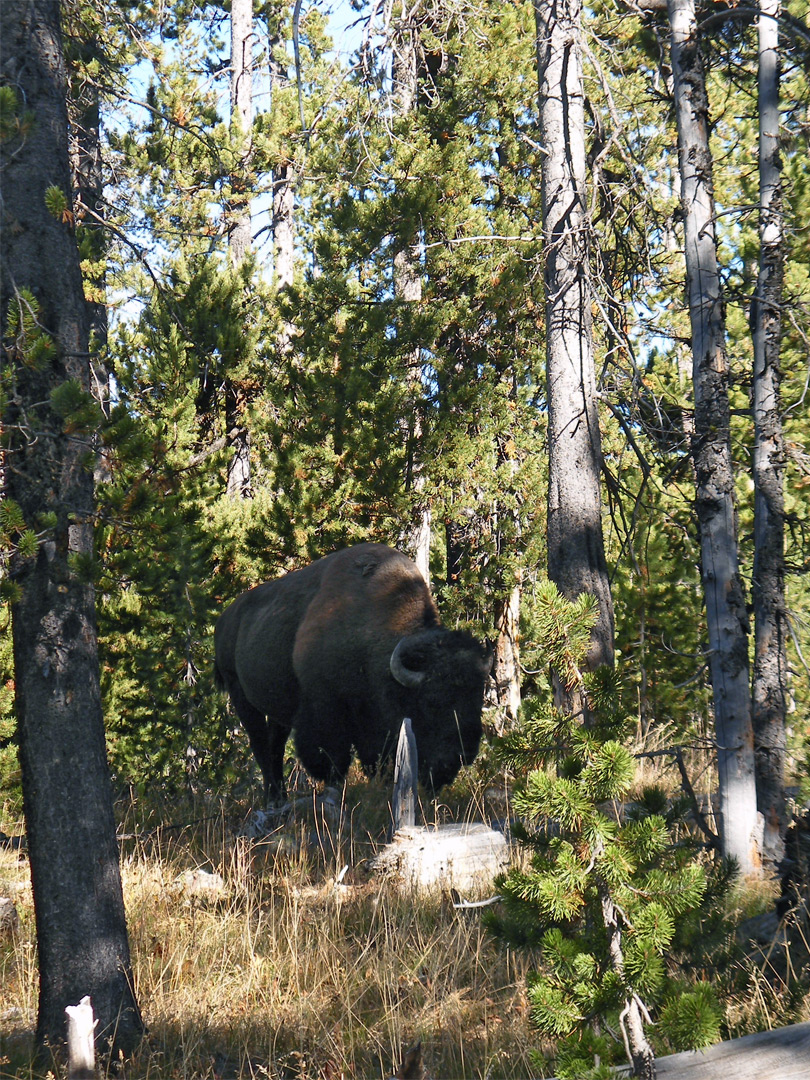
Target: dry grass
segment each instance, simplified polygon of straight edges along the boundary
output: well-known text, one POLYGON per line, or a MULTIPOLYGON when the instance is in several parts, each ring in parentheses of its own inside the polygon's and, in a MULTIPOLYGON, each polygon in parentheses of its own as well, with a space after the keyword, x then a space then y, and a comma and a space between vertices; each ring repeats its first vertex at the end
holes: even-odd
MULTIPOLYGON (((202 819, 185 828, 151 830, 156 808, 130 807, 121 830, 138 836, 123 843, 122 868, 136 990, 150 1034, 140 1053, 124 1070, 129 1078, 337 1078, 389 1076, 408 1045, 421 1039, 431 1077, 520 1078, 538 1074, 528 1055, 537 1039, 528 1027, 525 994, 526 959, 499 948, 482 930, 477 912, 459 912, 441 895, 419 899, 399 893, 393 885, 364 878, 358 867, 382 842, 387 815, 384 788, 366 783, 349 785, 336 818, 317 810, 309 799, 264 843, 236 836, 246 810, 237 806, 174 810, 171 818, 202 819), (192 866, 221 874, 225 886, 217 897, 191 897, 177 886, 178 875, 192 866), (338 885, 336 880, 347 863, 350 868, 338 885)), ((20 934, 0 948, 0 1034, 6 1035, 0 1075, 25 1076, 36 1009, 36 978, 32 907, 25 864, 6 851, 0 855, 0 893, 13 884, 22 923, 20 934)), ((465 803, 478 818, 486 800, 465 792, 465 803)), ((453 817, 454 808, 443 806, 439 813, 453 817)))
MULTIPOLYGON (((181 807, 129 802, 123 814, 122 870, 137 996, 150 1034, 119 1076, 142 1080, 334 1080, 389 1077, 408 1046, 421 1039, 430 1078, 506 1080, 543 1075, 531 1052, 539 1043, 529 1024, 525 985, 532 958, 503 950, 482 931, 477 911, 457 911, 445 895, 417 898, 362 873, 362 863, 383 844, 388 821, 387 786, 351 777, 336 812, 326 813, 309 794, 298 798, 294 812, 261 842, 238 836, 250 808, 226 799, 181 807), (215 896, 191 896, 177 885, 180 874, 196 867, 221 875, 222 887, 215 896)), ((773 889, 740 887, 732 899, 731 924, 747 919, 753 928, 724 975, 726 1022, 733 1036, 809 1018, 810 919, 793 917, 767 931, 773 889)), ((37 991, 33 912, 25 856, 0 848, 0 895, 13 895, 21 918, 20 932, 0 942, 0 1077, 28 1078, 37 991)), ((447 803, 429 808, 428 817, 444 821, 507 818, 508 798, 471 770, 447 803)), ((647 759, 640 782, 673 781, 671 761, 662 757, 647 759)), ((13 835, 23 830, 7 809, 0 813, 0 828, 13 835)))

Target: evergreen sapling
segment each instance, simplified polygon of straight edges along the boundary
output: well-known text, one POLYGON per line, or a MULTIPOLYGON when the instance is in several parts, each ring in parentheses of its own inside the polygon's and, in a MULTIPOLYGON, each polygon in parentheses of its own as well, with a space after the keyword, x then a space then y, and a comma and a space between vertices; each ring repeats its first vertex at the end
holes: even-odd
POLYGON ((538 635, 551 666, 563 685, 583 701, 588 725, 536 698, 527 703, 522 724, 502 741, 500 753, 505 765, 526 778, 515 797, 515 835, 531 856, 524 866, 514 867, 497 881, 503 905, 485 916, 492 930, 511 944, 537 950, 538 965, 529 986, 532 1020, 544 1036, 556 1041, 556 1074, 574 1080, 608 1076, 623 1047, 637 1077, 655 1077, 654 1043, 661 1045, 658 1033, 648 1034, 655 1014, 657 1026, 671 1019, 669 1035, 681 1050, 717 1040, 720 1010, 708 985, 691 986, 681 1009, 678 1004, 685 992, 675 982, 667 962, 681 921, 700 906, 708 885, 691 843, 676 843, 666 800, 658 789, 647 789, 633 801, 637 761, 625 744, 630 725, 618 704, 618 681, 613 670, 582 671, 597 602, 587 594, 570 603, 548 582, 538 590, 538 635))

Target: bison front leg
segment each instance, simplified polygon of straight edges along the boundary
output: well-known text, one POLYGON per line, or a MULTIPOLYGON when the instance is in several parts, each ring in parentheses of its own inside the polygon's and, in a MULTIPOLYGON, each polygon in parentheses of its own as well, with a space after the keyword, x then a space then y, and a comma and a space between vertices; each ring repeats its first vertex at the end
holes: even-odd
POLYGON ((295 743, 297 756, 308 774, 315 779, 331 784, 343 783, 351 760, 352 746, 344 724, 335 716, 333 707, 322 712, 305 701, 300 706, 295 722, 295 743))

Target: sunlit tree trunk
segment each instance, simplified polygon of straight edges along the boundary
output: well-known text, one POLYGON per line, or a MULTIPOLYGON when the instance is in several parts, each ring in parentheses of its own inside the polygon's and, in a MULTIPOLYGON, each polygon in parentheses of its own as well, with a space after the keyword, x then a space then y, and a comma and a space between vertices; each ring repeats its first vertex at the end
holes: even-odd
POLYGON ((496 600, 495 611, 496 646, 493 673, 496 688, 497 704, 503 719, 502 727, 506 727, 517 719, 521 703, 521 680, 519 623, 520 618, 521 588, 517 583, 507 595, 496 600))
MULTIPOLYGON (((499 735, 517 720, 521 704, 520 617, 522 595, 522 570, 519 563, 521 524, 519 502, 514 491, 512 506, 498 505, 493 514, 493 531, 496 537, 496 562, 499 566, 494 609, 494 624, 496 633, 493 672, 496 704, 498 708, 496 725, 499 735)), ((515 477, 519 468, 517 453, 510 431, 497 438, 497 461, 499 471, 503 474, 508 471, 515 477)))
POLYGON ((252 98, 253 0, 231 0, 231 77, 230 86, 231 126, 235 143, 240 149, 239 160, 230 181, 236 198, 231 209, 231 219, 229 231, 229 247, 232 260, 237 265, 242 262, 251 246, 251 220, 250 197, 245 180, 249 172, 251 153, 252 98))
POLYGON ((783 836, 785 813, 784 777, 787 674, 784 574, 784 451, 780 399, 780 346, 783 258, 781 171, 779 144, 779 45, 778 21, 781 0, 760 0, 758 31, 758 110, 759 114, 760 246, 759 275, 750 313, 754 346, 754 364, 752 398, 755 432, 753 467, 755 490, 753 596, 755 638, 752 701, 758 807, 764 818, 763 854, 770 863, 778 862, 784 854, 783 836))
POLYGON ((584 105, 581 59, 581 6, 578 0, 535 0, 539 86, 540 138, 543 149, 541 189, 545 256, 549 470, 548 517, 548 576, 569 600, 587 591, 599 600, 599 619, 593 631, 588 667, 614 664, 614 620, 602 532, 600 484, 601 438, 598 418, 591 317, 592 291, 589 262, 584 105))
POLYGON ((736 858, 743 874, 754 872, 759 864, 753 737, 748 662, 748 622, 743 584, 739 570, 733 470, 730 439, 729 374, 725 346, 725 317, 717 259, 708 104, 704 68, 697 35, 694 0, 668 0, 673 78, 678 134, 688 304, 691 324, 695 426, 692 444, 696 484, 695 499, 701 546, 701 570, 707 617, 718 763, 721 839, 723 854, 736 858))
POLYGON ((295 232, 294 214, 296 174, 294 166, 289 163, 277 165, 273 172, 273 226, 274 248, 274 284, 278 291, 292 285, 294 276, 294 254, 295 232))
MULTIPOLYGON (((241 143, 242 152, 231 176, 231 187, 235 196, 228 236, 230 258, 234 266, 240 266, 251 248, 251 219, 250 198, 246 182, 250 169, 252 113, 252 76, 253 0, 231 0, 231 126, 234 140, 241 143)), ((228 376, 224 385, 226 438, 230 453, 226 489, 227 495, 232 498, 249 497, 251 486, 250 459, 250 435, 244 423, 245 404, 238 381, 228 376)))
POLYGON ((51 406, 52 396, 90 392, 89 313, 84 296, 72 214, 65 75, 58 0, 0 3, 1 80, 16 94, 20 113, 31 114, 23 135, 2 141, 3 231, 0 295, 4 374, 14 382, 3 417, 7 467, 3 498, 18 504, 29 527, 43 531, 34 555, 15 554, 9 571, 19 593, 11 606, 19 753, 36 923, 40 989, 36 1036, 41 1051, 61 1045, 66 1037, 66 1008, 89 994, 98 1023, 96 1038, 99 1049, 131 1050, 142 1036, 142 1023, 133 992, 113 804, 100 697, 94 589, 87 571, 92 568, 94 497, 92 471, 87 468, 92 437, 51 406), (26 332, 19 322, 10 335, 8 319, 35 315, 26 332), (31 349, 49 342, 50 354, 37 362, 31 349), (49 212, 57 190, 62 207, 49 212))
MULTIPOLYGON (((295 273, 296 211, 296 191, 300 179, 298 167, 291 156, 281 157, 272 167, 272 221, 273 255, 272 278, 274 289, 281 295, 293 285, 295 273)), ((271 109, 275 108, 279 90, 289 87, 286 42, 273 34, 268 41, 271 109)), ((286 315, 280 322, 277 339, 278 352, 280 356, 289 356, 295 333, 295 324, 286 315)), ((301 79, 301 72, 297 69, 296 77, 301 79)), ((299 100, 303 109, 303 96, 299 100)))
MULTIPOLYGON (((418 346, 406 353, 407 379, 413 409, 409 420, 408 441, 408 483, 414 499, 413 517, 405 542, 407 549, 426 581, 430 584, 430 564, 431 518, 430 507, 422 495, 425 483, 421 460, 424 431, 421 410, 423 391, 421 379, 421 351, 418 346)), ((403 19, 394 32, 392 67, 392 102, 395 115, 406 118, 415 109, 418 87, 418 69, 415 37, 417 30, 406 18, 403 10, 403 19)), ((414 223, 408 242, 394 254, 393 276, 396 299, 404 304, 417 303, 423 298, 418 235, 414 223)))

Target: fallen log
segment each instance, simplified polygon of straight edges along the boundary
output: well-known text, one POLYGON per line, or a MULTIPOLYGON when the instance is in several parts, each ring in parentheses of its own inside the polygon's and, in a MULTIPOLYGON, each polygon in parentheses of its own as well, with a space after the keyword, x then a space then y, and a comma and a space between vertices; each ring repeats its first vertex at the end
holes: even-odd
POLYGON ((394 879, 407 888, 425 892, 438 887, 455 889, 461 893, 483 888, 491 890, 493 878, 508 866, 509 850, 505 836, 482 823, 467 823, 430 827, 404 827, 397 832, 390 843, 364 865, 369 872, 394 879))
POLYGON ((0 897, 0 936, 7 935, 13 937, 19 932, 20 926, 20 919, 16 906, 10 897, 0 897))
POLYGON ((683 1052, 660 1058, 656 1061, 657 1080, 769 1080, 807 1080, 810 1075, 810 1021, 792 1026, 754 1034, 717 1044, 703 1050, 683 1052))

